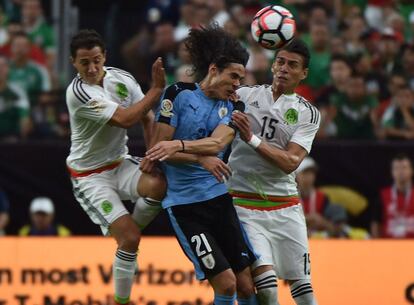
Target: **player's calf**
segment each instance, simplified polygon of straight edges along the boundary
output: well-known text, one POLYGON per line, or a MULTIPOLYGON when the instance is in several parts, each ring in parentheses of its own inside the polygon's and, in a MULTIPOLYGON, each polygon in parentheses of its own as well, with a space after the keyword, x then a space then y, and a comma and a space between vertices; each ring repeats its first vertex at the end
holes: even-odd
POLYGON ((297 305, 317 305, 317 303, 313 293, 313 291, 311 283, 309 279, 304 279, 300 280, 294 281, 289 281, 291 293, 292 297, 297 305))
POLYGON ((276 272, 272 269, 263 272, 255 276, 254 276, 253 280, 257 291, 257 297, 259 305, 279 305, 278 301, 277 280, 276 272))
POLYGON ((253 281, 251 276, 250 267, 246 267, 242 272, 236 273, 237 291, 237 300, 239 305, 258 305, 255 293, 253 281))

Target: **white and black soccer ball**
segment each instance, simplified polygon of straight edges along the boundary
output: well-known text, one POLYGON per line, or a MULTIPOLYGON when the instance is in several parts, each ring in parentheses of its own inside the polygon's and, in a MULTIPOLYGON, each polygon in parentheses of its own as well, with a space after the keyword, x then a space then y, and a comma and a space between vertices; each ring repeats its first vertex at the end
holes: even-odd
POLYGON ((251 24, 251 32, 254 39, 264 48, 274 50, 282 47, 291 41, 294 37, 296 28, 296 24, 293 15, 285 7, 275 5, 273 6, 268 6, 257 12, 251 24))

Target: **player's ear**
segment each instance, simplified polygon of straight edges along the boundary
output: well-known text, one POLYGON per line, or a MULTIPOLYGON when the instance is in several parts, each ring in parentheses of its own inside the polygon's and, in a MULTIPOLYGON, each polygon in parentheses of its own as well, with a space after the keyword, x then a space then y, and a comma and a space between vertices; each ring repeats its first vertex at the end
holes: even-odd
POLYGON ((216 74, 218 70, 218 69, 215 63, 213 63, 209 65, 209 73, 216 74))
POLYGON ((303 73, 301 79, 302 80, 306 79, 306 78, 308 74, 308 70, 310 69, 306 68, 303 70, 303 73))

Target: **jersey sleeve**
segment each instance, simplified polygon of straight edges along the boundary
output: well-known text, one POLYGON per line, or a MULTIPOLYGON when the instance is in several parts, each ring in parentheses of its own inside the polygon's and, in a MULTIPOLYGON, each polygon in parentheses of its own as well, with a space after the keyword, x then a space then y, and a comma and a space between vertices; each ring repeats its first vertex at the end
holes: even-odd
POLYGON ((313 141, 317 132, 319 128, 320 122, 320 114, 319 110, 315 107, 311 105, 307 105, 305 109, 301 112, 298 126, 291 139, 290 142, 294 142, 302 147, 309 153, 310 153, 313 141))
POLYGON ((66 95, 68 107, 72 115, 93 121, 102 125, 106 124, 112 117, 118 106, 118 104, 106 98, 97 90, 77 79, 67 89, 66 95))
POLYGON ((170 125, 175 128, 177 127, 180 110, 180 102, 184 95, 183 88, 180 87, 180 83, 174 84, 168 87, 161 98, 161 102, 156 112, 155 119, 156 122, 163 123, 170 125))
POLYGON ((135 84, 132 84, 132 89, 131 96, 133 105, 134 104, 142 100, 144 97, 145 96, 140 86, 136 81, 135 84))
POLYGON ((239 96, 239 100, 244 102, 245 104, 247 101, 248 96, 251 91, 251 87, 245 86, 238 88, 236 92, 239 96))
POLYGON ((230 124, 233 110, 234 110, 233 103, 231 102, 226 102, 225 108, 224 106, 223 109, 227 109, 222 113, 226 113, 225 114, 221 120, 220 119, 219 125, 221 124, 229 126, 228 125, 230 124))

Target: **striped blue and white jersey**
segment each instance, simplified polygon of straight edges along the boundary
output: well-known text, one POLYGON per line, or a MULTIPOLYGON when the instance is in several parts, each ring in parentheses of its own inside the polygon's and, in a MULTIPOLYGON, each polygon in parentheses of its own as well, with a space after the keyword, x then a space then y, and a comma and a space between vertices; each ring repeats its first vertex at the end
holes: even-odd
POLYGON ((66 94, 66 102, 69 110, 71 131, 71 144, 70 153, 67 159, 67 165, 72 168, 78 171, 92 170, 106 165, 123 158, 128 154, 128 149, 126 145, 128 139, 126 129, 109 125, 108 123, 118 106, 127 108, 143 99, 144 95, 139 85, 131 74, 123 70, 110 67, 104 67, 105 75, 103 81, 103 86, 95 85, 90 85, 83 81, 79 75, 75 77, 67 89, 66 94))
MULTIPOLYGON (((296 94, 288 95, 282 95, 274 102, 271 86, 266 85, 238 88, 237 93, 246 106, 245 112, 248 116, 253 134, 265 141, 270 145, 285 150, 290 142, 294 142, 302 147, 309 153, 320 123, 320 112, 302 97, 296 94)), ((261 193, 274 196, 290 196, 297 195, 297 191, 294 172, 287 174, 257 153, 237 135, 232 144, 232 152, 229 159, 229 164, 233 173, 229 180, 227 185, 230 190, 235 191, 254 193, 261 193)))

